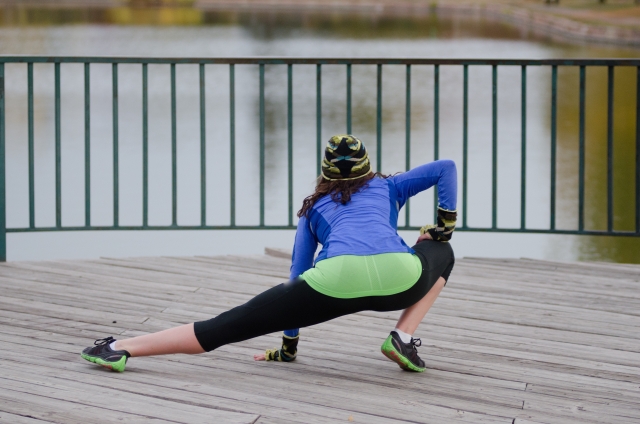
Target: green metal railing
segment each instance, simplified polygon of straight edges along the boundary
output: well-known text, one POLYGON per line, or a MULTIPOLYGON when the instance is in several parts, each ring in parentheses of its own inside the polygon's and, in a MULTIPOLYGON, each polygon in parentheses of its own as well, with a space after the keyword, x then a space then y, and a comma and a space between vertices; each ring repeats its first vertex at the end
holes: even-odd
MULTIPOLYGON (((409 170, 411 151, 411 78, 413 66, 431 66, 434 70, 434 158, 439 159, 440 66, 454 66, 463 67, 462 190, 461 214, 458 231, 475 231, 632 236, 640 236, 640 94, 640 59, 530 60, 403 59, 324 59, 302 58, 139 58, 117 57, 42 57, 0 56, 0 261, 6 260, 6 233, 45 231, 232 229, 294 229, 293 182, 293 65, 316 65, 316 132, 317 174, 319 174, 323 144, 322 131, 322 70, 325 65, 346 66, 346 130, 350 133, 352 129, 352 69, 354 65, 376 65, 376 171, 382 167, 382 79, 384 65, 402 65, 406 66, 405 165, 409 170), (229 65, 230 149, 230 225, 206 225, 206 174, 205 65, 229 65), (550 133, 551 147, 549 229, 528 228, 526 224, 527 67, 551 67, 550 133), (119 223, 118 68, 119 64, 140 64, 142 76, 142 226, 124 226, 119 223), (84 226, 62 226, 61 209, 61 65, 69 63, 84 64, 84 145, 85 162, 84 173, 85 195, 84 226), (6 228, 5 145, 5 67, 6 63, 26 63, 27 70, 29 226, 22 228, 6 228), (469 68, 476 66, 491 66, 492 93, 491 225, 487 227, 472 227, 468 225, 468 174, 469 68), (200 225, 178 225, 177 194, 176 67, 185 64, 199 64, 200 130, 200 225), (615 231, 613 223, 613 103, 614 67, 635 67, 637 75, 635 186, 635 231, 615 231), (236 80, 235 75, 236 65, 254 65, 259 69, 259 142, 260 156, 259 179, 259 225, 236 225, 236 80), (521 137, 520 228, 502 228, 498 226, 497 182, 498 178, 498 67, 521 67, 521 137), (172 202, 171 225, 157 226, 148 224, 149 197, 148 88, 148 64, 164 64, 170 67, 171 125, 171 182, 172 202), (287 225, 265 225, 265 65, 282 65, 287 70, 288 221, 287 225), (113 226, 91 225, 90 78, 92 64, 112 64, 113 186, 113 226), (607 80, 607 230, 599 231, 585 229, 585 135, 586 67, 604 67, 608 69, 607 80), (578 227, 572 230, 556 229, 556 214, 558 67, 579 67, 579 124, 578 227), (39 227, 35 226, 34 163, 34 112, 33 65, 37 63, 52 63, 54 75, 55 177, 55 227, 39 227)), ((406 204, 406 223, 399 230, 418 229, 409 222, 410 205, 406 204)))

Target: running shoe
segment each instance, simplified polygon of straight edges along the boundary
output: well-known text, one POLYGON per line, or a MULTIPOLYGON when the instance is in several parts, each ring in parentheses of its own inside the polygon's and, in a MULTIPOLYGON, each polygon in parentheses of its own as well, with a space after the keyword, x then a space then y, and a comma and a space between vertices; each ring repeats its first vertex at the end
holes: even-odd
POLYGON ((381 348, 382 353, 388 358, 395 362, 404 370, 408 371, 421 372, 425 371, 425 362, 418 356, 417 347, 421 346, 421 339, 417 338, 417 339, 412 338, 409 343, 403 343, 397 332, 391 330, 391 333, 382 345, 381 348))
POLYGON ((106 338, 96 340, 93 347, 89 347, 83 350, 81 357, 96 364, 117 372, 124 372, 127 360, 131 356, 127 350, 119 350, 115 351, 111 349, 110 344, 116 340, 111 336, 106 338))
POLYGON ((270 361, 291 362, 296 359, 297 351, 297 347, 299 339, 299 335, 294 337, 290 337, 286 335, 283 335, 283 340, 281 349, 269 349, 265 351, 265 360, 270 361))

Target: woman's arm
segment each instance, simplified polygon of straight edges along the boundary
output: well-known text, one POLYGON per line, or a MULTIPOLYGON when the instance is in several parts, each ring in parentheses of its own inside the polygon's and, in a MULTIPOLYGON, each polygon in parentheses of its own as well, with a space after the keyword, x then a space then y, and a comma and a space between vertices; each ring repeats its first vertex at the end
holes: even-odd
POLYGON ((438 207, 450 211, 456 210, 457 198, 457 172, 455 162, 448 159, 439 160, 419 166, 399 175, 392 177, 395 184, 398 196, 399 207, 404 206, 408 198, 430 188, 435 185, 438 189, 438 207))
POLYGON ((290 280, 294 280, 307 270, 313 267, 313 261, 318 243, 316 237, 311 231, 308 219, 304 216, 299 219, 295 239, 292 256, 292 263, 290 269, 290 280))
POLYGON ((403 174, 393 177, 397 192, 399 208, 403 206, 410 197, 435 185, 438 189, 437 225, 428 225, 421 228, 421 235, 418 242, 424 239, 432 239, 438 241, 449 241, 455 228, 457 216, 456 206, 457 202, 457 172, 455 164, 452 160, 439 160, 415 168, 403 174))
MULTIPOLYGON (((304 216, 299 219, 296 233, 292 257, 292 263, 290 269, 290 280, 294 280, 307 270, 313 267, 313 261, 318 242, 310 228, 308 219, 304 216)), ((272 361, 289 362, 295 360, 297 353, 297 346, 299 338, 299 329, 289 329, 284 331, 282 346, 280 349, 267 349, 264 354, 258 354, 254 355, 254 360, 259 361, 272 361)))

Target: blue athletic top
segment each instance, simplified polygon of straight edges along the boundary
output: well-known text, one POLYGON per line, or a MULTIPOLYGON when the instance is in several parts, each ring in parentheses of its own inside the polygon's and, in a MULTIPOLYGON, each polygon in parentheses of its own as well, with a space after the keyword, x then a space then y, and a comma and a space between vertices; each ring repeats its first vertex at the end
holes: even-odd
POLYGON ((315 262, 341 255, 373 255, 387 253, 414 253, 397 233, 397 223, 399 210, 403 207, 408 198, 435 185, 438 187, 439 207, 452 211, 456 209, 457 193, 457 172, 453 160, 439 160, 415 168, 407 172, 386 178, 374 178, 370 180, 367 187, 352 195, 350 201, 344 205, 333 201, 330 195, 324 196, 314 204, 307 217, 301 217, 298 223, 294 246, 290 271, 290 279, 294 279, 314 266, 313 259, 318 243, 323 246, 315 262), (371 234, 375 234, 375 243, 372 243, 371 234))

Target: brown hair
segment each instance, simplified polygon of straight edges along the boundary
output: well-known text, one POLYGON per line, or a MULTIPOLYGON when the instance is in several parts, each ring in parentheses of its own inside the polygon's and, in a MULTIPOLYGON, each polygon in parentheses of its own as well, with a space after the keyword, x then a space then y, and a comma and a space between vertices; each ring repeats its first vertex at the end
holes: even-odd
POLYGON ((377 176, 387 179, 387 175, 370 172, 366 177, 353 180, 327 180, 320 176, 316 185, 315 192, 304 199, 301 209, 297 213, 297 217, 308 217, 308 213, 319 199, 329 194, 332 200, 343 205, 347 204, 350 200, 352 195, 358 192, 367 186, 370 180, 377 176))

